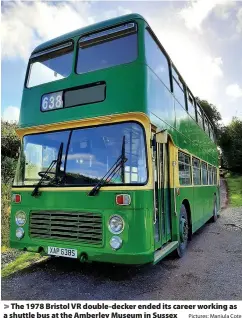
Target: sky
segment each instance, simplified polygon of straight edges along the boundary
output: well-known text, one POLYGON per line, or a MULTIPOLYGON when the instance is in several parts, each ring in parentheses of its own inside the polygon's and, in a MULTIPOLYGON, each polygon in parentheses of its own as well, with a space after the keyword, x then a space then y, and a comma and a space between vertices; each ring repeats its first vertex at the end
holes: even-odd
POLYGON ((28 59, 33 49, 39 44, 63 34, 99 21, 129 13, 138 13, 144 16, 168 53, 194 95, 216 105, 222 116, 223 123, 228 124, 234 116, 242 118, 242 1, 222 0, 218 1, 210 0, 199 0, 195 1, 54 1, 2 1, 1 36, 2 43, 1 58, 1 117, 9 121, 18 120, 23 86, 28 59))

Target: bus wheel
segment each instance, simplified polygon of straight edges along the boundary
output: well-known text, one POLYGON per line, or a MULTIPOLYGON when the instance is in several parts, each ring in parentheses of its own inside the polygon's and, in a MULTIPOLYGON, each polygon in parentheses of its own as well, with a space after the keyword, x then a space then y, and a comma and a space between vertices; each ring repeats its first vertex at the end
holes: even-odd
POLYGON ((217 199, 215 195, 214 198, 214 204, 213 211, 212 222, 216 222, 218 217, 217 204, 217 199))
POLYGON ((187 213, 185 206, 182 203, 180 211, 179 228, 179 245, 176 252, 177 256, 181 258, 185 253, 188 244, 189 230, 189 225, 187 213))

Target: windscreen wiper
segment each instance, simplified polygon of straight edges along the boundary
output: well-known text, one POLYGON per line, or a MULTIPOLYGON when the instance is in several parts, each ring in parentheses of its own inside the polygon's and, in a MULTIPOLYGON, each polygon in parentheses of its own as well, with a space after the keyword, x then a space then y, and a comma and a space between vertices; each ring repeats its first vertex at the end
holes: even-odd
POLYGON ((63 147, 64 146, 63 142, 61 142, 57 157, 56 164, 56 166, 55 179, 54 179, 57 184, 58 182, 58 178, 60 174, 61 170, 60 170, 62 162, 62 161, 63 147))
POLYGON ((57 180, 58 175, 60 171, 61 161, 63 150, 63 142, 61 142, 58 153, 57 159, 53 160, 50 164, 48 168, 44 172, 40 171, 38 174, 42 177, 36 185, 31 195, 35 197, 39 196, 40 195, 39 191, 39 187, 40 187, 44 179, 51 180, 51 178, 47 175, 50 174, 55 174, 55 180, 57 180), (54 166, 56 163, 56 172, 52 172, 51 170, 54 166))
POLYGON ((102 178, 93 188, 89 193, 88 195, 90 196, 94 196, 98 193, 100 189, 110 177, 110 180, 119 170, 121 167, 121 178, 123 183, 124 181, 124 165, 127 160, 127 159, 125 156, 125 136, 123 136, 122 149, 121 154, 113 165, 102 178))

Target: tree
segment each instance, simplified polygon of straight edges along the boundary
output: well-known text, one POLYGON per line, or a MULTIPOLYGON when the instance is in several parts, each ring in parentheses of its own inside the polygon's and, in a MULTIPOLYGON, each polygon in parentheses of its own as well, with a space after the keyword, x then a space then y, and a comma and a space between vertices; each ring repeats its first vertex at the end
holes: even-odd
POLYGON ((16 133, 17 124, 15 123, 11 123, 1 120, 1 153, 2 157, 5 157, 16 158, 16 155, 20 146, 20 140, 16 133))
POLYGON ((242 173, 242 120, 234 117, 232 121, 228 126, 224 126, 220 123, 221 115, 217 109, 216 106, 210 103, 205 100, 201 100, 197 97, 196 99, 211 122, 214 126, 218 144, 222 150, 222 154, 221 159, 223 168, 236 172, 242 173))
POLYGON ((2 228, 1 233, 2 245, 9 246, 9 237, 10 215, 11 190, 11 185, 14 177, 17 163, 18 150, 20 145, 20 141, 15 131, 17 124, 15 123, 11 123, 1 120, 1 173, 1 191, 2 195, 1 206, 1 222, 2 228))
POLYGON ((15 123, 11 123, 1 120, 1 170, 2 174, 1 175, 2 183, 6 184, 11 183, 14 177, 17 161, 18 154, 18 150, 20 146, 20 140, 15 131, 17 124, 15 123))
POLYGON ((237 172, 242 173, 242 120, 238 119, 239 118, 234 117, 231 123, 225 127, 224 126, 221 130, 221 134, 219 142, 220 146, 222 149, 222 156, 223 162, 222 166, 234 172, 237 172))
POLYGON ((219 122, 222 118, 220 113, 216 107, 216 106, 212 104, 205 100, 201 100, 197 97, 196 99, 209 119, 213 125, 215 129, 215 133, 218 138, 219 136, 222 128, 219 122))

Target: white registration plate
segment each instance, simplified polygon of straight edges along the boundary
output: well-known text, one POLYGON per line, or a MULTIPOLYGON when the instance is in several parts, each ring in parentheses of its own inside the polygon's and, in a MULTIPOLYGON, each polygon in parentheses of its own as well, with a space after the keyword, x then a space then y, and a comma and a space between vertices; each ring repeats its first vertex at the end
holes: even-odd
POLYGON ((64 257, 73 258, 77 258, 77 250, 75 249, 62 248, 49 246, 48 249, 48 255, 60 256, 64 257))

